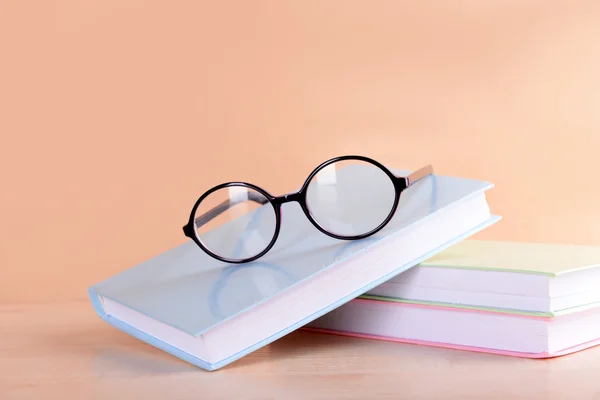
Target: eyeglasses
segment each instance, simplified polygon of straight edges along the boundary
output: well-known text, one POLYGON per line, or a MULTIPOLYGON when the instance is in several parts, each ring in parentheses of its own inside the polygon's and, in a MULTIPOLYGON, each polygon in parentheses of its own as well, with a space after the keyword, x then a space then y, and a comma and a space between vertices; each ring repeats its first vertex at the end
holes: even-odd
POLYGON ((274 245, 280 233, 282 217, 281 206, 286 203, 297 202, 308 219, 321 233, 342 240, 355 240, 369 237, 384 228, 395 214, 402 192, 419 180, 434 173, 432 166, 428 165, 406 176, 398 176, 380 163, 368 157, 353 155, 347 155, 326 160, 311 172, 298 191, 276 197, 256 185, 244 182, 229 182, 218 185, 205 192, 196 202, 191 211, 188 223, 183 228, 183 232, 211 257, 227 263, 244 263, 256 260, 266 254, 274 245))

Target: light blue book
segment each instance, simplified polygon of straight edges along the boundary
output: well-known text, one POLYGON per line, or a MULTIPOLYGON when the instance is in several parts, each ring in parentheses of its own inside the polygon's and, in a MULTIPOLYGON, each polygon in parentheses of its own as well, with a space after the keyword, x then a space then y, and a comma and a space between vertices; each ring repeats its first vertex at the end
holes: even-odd
MULTIPOLYGON (((494 185, 483 181, 431 174, 407 189, 402 195, 395 215, 385 228, 369 238, 355 241, 337 240, 321 233, 309 222, 296 202, 282 205, 283 220, 279 238, 272 250, 260 259, 246 264, 228 264, 210 257, 190 240, 153 258, 127 269, 88 289, 94 309, 108 323, 128 334, 199 367, 210 371, 219 369, 265 346, 344 304, 445 249, 498 221, 500 217, 491 214, 485 192, 494 185)), ((356 215, 362 215, 370 210, 355 210, 356 215)), ((395 171, 407 176, 410 171, 395 171)), ((343 170, 339 173, 358 173, 343 170)))

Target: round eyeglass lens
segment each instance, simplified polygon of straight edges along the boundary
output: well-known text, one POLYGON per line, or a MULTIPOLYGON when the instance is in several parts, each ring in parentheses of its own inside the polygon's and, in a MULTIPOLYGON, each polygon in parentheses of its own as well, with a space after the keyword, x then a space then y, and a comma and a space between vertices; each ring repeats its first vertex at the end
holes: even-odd
POLYGON ((307 188, 306 197, 307 207, 313 219, 324 229, 333 234, 344 237, 352 237, 359 236, 369 233, 380 226, 387 219, 391 212, 395 201, 395 187, 391 178, 379 167, 366 161, 350 159, 331 163, 321 169, 311 180, 307 188))
POLYGON ((254 257, 264 251, 271 243, 275 235, 277 220, 274 207, 263 194, 253 189, 241 185, 227 187, 214 191, 201 201, 195 213, 195 225, 197 238, 209 251, 223 258, 240 261, 254 257))

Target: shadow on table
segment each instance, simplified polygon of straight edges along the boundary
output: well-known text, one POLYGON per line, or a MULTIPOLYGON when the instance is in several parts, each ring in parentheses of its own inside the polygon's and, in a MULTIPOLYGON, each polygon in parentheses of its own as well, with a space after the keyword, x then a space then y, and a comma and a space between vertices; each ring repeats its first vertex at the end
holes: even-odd
POLYGON ((307 365, 306 360, 319 359, 322 367, 327 368, 328 358, 333 363, 337 363, 335 355, 340 353, 347 354, 358 353, 365 342, 360 339, 301 330, 297 330, 243 358, 223 368, 223 370, 233 370, 251 366, 255 367, 279 369, 284 364, 291 369, 296 362, 300 365, 307 365))
MULTIPOLYGON (((233 373, 251 368, 262 371, 305 368, 309 365, 316 369, 325 370, 344 368, 400 368, 404 365, 411 365, 415 368, 424 368, 430 371, 459 366, 481 368, 485 370, 515 371, 522 368, 533 370, 578 369, 580 364, 593 364, 600 368, 598 355, 600 347, 557 359, 545 360, 531 360, 464 351, 349 337, 308 331, 298 330, 218 370, 233 373)), ((89 365, 92 374, 102 376, 168 375, 189 372, 202 373, 206 371, 126 334, 108 327, 82 332, 72 332, 68 334, 45 335, 43 340, 49 341, 48 346, 59 351, 62 357, 77 359, 79 365, 89 365)))
POLYGON ((59 350, 64 357, 80 358, 82 362, 89 362, 92 373, 104 376, 111 375, 141 375, 156 374, 160 375, 196 371, 196 367, 131 336, 111 329, 100 329, 96 331, 82 332, 74 332, 67 335, 51 335, 45 336, 47 340, 52 341, 51 345, 59 350))

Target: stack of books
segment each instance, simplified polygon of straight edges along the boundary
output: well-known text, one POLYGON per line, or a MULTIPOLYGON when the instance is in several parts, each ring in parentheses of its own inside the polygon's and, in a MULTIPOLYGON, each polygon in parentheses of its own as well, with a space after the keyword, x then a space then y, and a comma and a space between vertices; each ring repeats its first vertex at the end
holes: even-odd
POLYGON ((546 358, 567 354, 600 344, 600 248, 583 246, 490 241, 466 240, 444 251, 406 272, 382 284, 356 299, 309 324, 305 329, 344 335, 531 358, 546 358))
MULTIPOLYGON (((125 266, 121 272, 89 287, 89 295, 94 309, 103 320, 114 327, 176 357, 209 371, 220 369, 300 328, 331 333, 535 357, 563 354, 594 345, 600 336, 600 292, 595 289, 600 282, 600 250, 591 248, 473 241, 470 237, 499 221, 501 217, 491 213, 485 194, 495 185, 479 180, 434 174, 415 182, 402 193, 397 210, 385 228, 362 240, 339 240, 324 234, 307 220, 305 213, 298 204, 291 202, 281 205, 282 224, 276 244, 261 258, 245 263, 228 263, 210 256, 190 239, 134 266, 125 266)), ((325 182, 351 182, 360 178, 361 170, 348 167, 335 171, 325 182)), ((375 180, 361 179, 373 185, 362 189, 373 195, 390 193, 375 180)), ((354 203, 349 201, 343 215, 366 215, 380 210, 352 209, 354 203)), ((321 195, 330 200, 335 198, 325 189, 321 195)), ((354 196, 354 191, 337 195, 343 198, 354 196)), ((261 227, 252 226, 260 235, 251 238, 260 239, 261 227)), ((396 174, 407 176, 412 172, 399 170, 396 174)), ((256 207, 257 214, 270 205, 256 207)))

